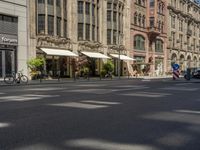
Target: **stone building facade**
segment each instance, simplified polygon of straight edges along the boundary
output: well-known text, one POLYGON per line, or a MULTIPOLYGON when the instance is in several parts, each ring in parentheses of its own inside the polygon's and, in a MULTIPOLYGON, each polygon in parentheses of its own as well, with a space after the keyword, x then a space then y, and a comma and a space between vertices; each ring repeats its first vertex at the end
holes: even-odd
POLYGON ((196 3, 194 1, 188 0, 172 0, 168 2, 168 44, 167 48, 168 52, 168 65, 170 69, 171 64, 176 63, 180 64, 181 70, 184 71, 189 67, 194 68, 196 68, 200 66, 200 6, 196 3))
POLYGON ((165 74, 167 70, 167 30, 166 32, 167 26, 166 27, 167 14, 166 16, 167 10, 167 1, 163 0, 132 0, 131 7, 131 29, 130 42, 130 46, 132 50, 132 54, 131 54, 136 60, 133 66, 134 71, 141 75, 159 76, 165 74))
MULTIPOLYGON (((80 57, 84 59, 86 57, 83 52, 96 52, 93 55, 103 54, 110 57, 110 54, 122 54, 129 55, 129 42, 130 24, 129 20, 130 14, 130 4, 131 0, 58 0, 29 0, 30 26, 30 56, 35 57, 41 55, 45 56, 46 60, 46 71, 55 75, 58 70, 62 76, 72 76, 71 60, 74 59, 71 57, 47 55, 42 51, 44 48, 53 49, 59 51, 60 49, 75 53, 80 57)), ((103 62, 107 59, 96 59, 92 57, 91 60, 93 64, 93 75, 99 75, 103 62)), ((116 58, 111 60, 115 63, 115 72, 117 75, 118 62, 116 58)), ((123 68, 125 64, 121 62, 121 74, 125 73, 124 72, 123 68)))
POLYGON ((27 45, 28 34, 27 29, 28 31, 27 24, 27 4, 26 0, 22 0, 18 1, 14 0, 3 0, 5 1, 0 1, 0 78, 1 78, 7 75, 11 75, 13 72, 17 72, 23 70, 23 74, 27 74, 27 70, 28 50, 28 43, 27 45))

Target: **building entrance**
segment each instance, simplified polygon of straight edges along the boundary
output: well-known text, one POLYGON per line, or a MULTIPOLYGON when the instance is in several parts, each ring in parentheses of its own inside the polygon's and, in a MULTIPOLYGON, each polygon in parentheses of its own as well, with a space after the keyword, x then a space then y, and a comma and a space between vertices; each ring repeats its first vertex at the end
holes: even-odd
POLYGON ((13 71, 14 73, 15 69, 15 58, 14 51, 12 50, 8 50, 0 49, 0 78, 4 77, 4 76, 12 74, 13 71))

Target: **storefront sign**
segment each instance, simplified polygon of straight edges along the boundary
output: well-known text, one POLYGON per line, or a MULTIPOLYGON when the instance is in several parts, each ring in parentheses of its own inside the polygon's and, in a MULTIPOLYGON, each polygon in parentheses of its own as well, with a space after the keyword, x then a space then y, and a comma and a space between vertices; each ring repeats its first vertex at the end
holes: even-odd
POLYGON ((13 35, 0 34, 0 44, 9 45, 17 45, 18 43, 18 41, 17 36, 13 35))

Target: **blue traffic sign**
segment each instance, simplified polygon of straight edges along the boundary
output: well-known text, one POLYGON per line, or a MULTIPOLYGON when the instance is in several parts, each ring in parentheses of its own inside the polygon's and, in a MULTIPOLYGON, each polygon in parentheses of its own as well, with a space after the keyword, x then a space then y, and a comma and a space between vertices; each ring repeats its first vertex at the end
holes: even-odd
POLYGON ((177 64, 173 64, 172 67, 174 70, 177 70, 181 67, 177 64))

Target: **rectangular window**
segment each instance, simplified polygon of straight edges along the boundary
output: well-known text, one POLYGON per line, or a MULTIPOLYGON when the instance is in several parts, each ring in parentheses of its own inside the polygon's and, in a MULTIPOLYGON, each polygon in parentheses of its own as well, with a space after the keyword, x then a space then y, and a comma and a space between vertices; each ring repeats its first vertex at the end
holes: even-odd
POLYGON ((92 40, 95 41, 95 26, 93 24, 92 29, 92 40))
POLYGON ((198 49, 200 52, 200 41, 199 39, 198 49))
POLYGON ((95 5, 93 3, 92 8, 92 16, 95 16, 95 5))
POLYGON ((63 0, 63 8, 66 13, 66 9, 67 7, 66 4, 67 6, 66 0, 63 0))
POLYGON ((44 34, 45 32, 45 15, 43 14, 39 14, 38 17, 38 33, 40 33, 44 34))
POLYGON ((0 14, 0 20, 3 21, 3 15, 0 14))
POLYGON ((179 35, 180 45, 180 49, 183 49, 183 35, 181 34, 179 35))
POLYGON ((99 27, 97 27, 97 34, 96 32, 97 37, 97 41, 99 41, 99 27))
POLYGON ((78 23, 78 40, 83 40, 83 23, 78 23))
POLYGON ((116 22, 117 18, 117 12, 113 12, 113 22, 116 22))
POLYGON ((45 0, 38 0, 38 4, 44 4, 45 2, 45 0))
POLYGON ((117 4, 115 2, 113 5, 113 9, 116 10, 117 8, 117 4))
POLYGON ((83 14, 83 3, 84 2, 80 1, 78 3, 78 12, 79 14, 83 14))
POLYGON ((154 0, 150 0, 150 7, 154 7, 154 0))
POLYGON ((196 45, 196 41, 197 40, 193 39, 193 45, 192 45, 193 47, 193 51, 195 51, 196 45))
POLYGON ((150 28, 154 28, 154 17, 150 17, 150 28))
POLYGON ((111 21, 111 14, 112 12, 111 11, 107 11, 107 21, 111 21))
POLYGON ((174 28, 175 28, 175 16, 172 16, 171 19, 171 27, 174 28))
POLYGON ((117 44, 117 31, 115 29, 113 32, 113 44, 117 44))
POLYGON ((181 19, 179 22, 179 31, 183 31, 183 21, 181 19))
POLYGON ((49 35, 53 35, 54 33, 54 17, 50 15, 48 15, 48 33, 49 35))
POLYGON ((86 15, 89 15, 90 13, 90 3, 86 2, 85 7, 85 11, 86 15))
POLYGON ((48 4, 51 5, 55 4, 54 3, 54 0, 48 0, 48 4))
POLYGON ((112 3, 107 3, 107 9, 112 9, 112 3))
POLYGON ((172 46, 175 47, 175 33, 173 32, 171 32, 172 40, 172 46))
POLYGON ((61 18, 59 17, 57 17, 57 35, 60 36, 61 36, 61 18))
POLYGON ((61 6, 61 4, 60 0, 56 0, 56 6, 59 7, 61 6))
POLYGON ((7 22, 12 22, 12 17, 10 16, 3 16, 3 20, 7 22))
POLYGON ((64 37, 67 37, 67 20, 64 20, 64 27, 63 25, 64 30, 63 28, 64 33, 64 35, 63 33, 64 37))
POLYGON ((90 40, 90 24, 86 24, 85 28, 86 26, 86 31, 85 29, 86 33, 86 38, 85 36, 86 40, 90 40))
POLYGON ((109 28, 107 31, 107 44, 111 44, 111 30, 109 28))

